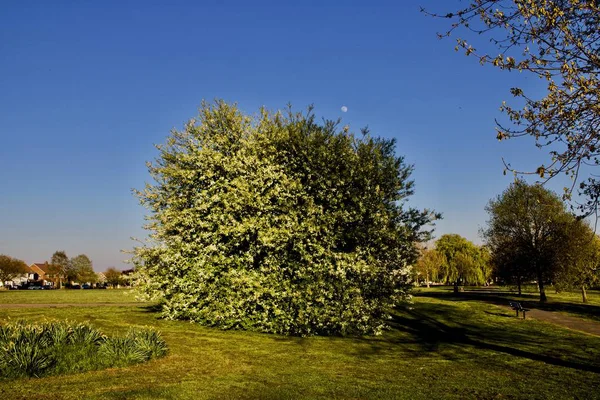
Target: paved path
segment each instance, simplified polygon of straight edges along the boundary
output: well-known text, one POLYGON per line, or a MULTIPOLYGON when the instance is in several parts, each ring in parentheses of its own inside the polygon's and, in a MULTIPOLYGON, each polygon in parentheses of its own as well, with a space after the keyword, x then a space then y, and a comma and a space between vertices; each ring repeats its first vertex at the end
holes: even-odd
POLYGON ((537 301, 530 300, 499 297, 496 292, 492 291, 479 290, 477 291, 467 291, 463 292, 459 295, 468 300, 477 300, 497 305, 510 310, 515 316, 515 311, 508 306, 509 301, 519 301, 524 307, 530 309, 526 313, 527 318, 532 318, 568 328, 574 330, 593 335, 600 336, 600 322, 593 320, 580 318, 554 311, 549 311, 536 308, 537 301))
POLYGON ((15 304, 0 304, 0 309, 21 308, 56 308, 79 307, 105 307, 109 306, 118 307, 122 307, 141 306, 148 305, 147 303, 131 302, 129 303, 65 303, 45 304, 37 303, 27 304, 23 303, 15 304))
POLYGON ((540 320, 548 322, 565 327, 570 329, 579 331, 594 335, 600 336, 600 322, 578 318, 566 315, 560 313, 531 308, 530 311, 526 312, 526 317, 529 318, 531 317, 540 320))

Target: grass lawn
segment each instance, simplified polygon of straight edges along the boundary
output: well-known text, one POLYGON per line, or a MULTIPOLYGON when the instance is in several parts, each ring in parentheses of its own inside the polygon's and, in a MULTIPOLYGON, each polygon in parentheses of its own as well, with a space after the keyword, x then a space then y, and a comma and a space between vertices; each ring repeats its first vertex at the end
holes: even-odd
MULTIPOLYGON (((600 399, 600 337, 581 334, 531 319, 525 320, 514 318, 512 311, 484 302, 437 296, 435 292, 417 292, 414 304, 399 311, 391 322, 393 329, 378 337, 348 338, 298 338, 205 328, 190 323, 159 320, 149 306, 77 308, 40 308, 0 309, 0 320, 23 318, 29 320, 52 318, 87 321, 109 334, 123 334, 132 326, 152 326, 161 330, 171 352, 164 358, 131 367, 40 379, 0 380, 0 398, 146 399, 155 398, 178 399, 240 398, 245 399, 381 399, 390 398, 425 399, 600 399)), ((67 296, 82 296, 82 302, 88 302, 91 291, 74 291, 67 296)))
POLYGON ((101 290, 97 289, 89 290, 78 289, 80 290, 63 289, 59 290, 0 290, 0 304, 60 304, 83 303, 123 303, 138 302, 135 297, 135 291, 128 289, 111 289, 101 290))
MULTIPOLYGON (((477 301, 482 300, 507 305, 510 300, 520 301, 527 308, 535 308, 548 311, 557 312, 567 315, 600 322, 600 291, 596 290, 588 290, 588 304, 583 304, 580 292, 576 291, 572 292, 568 291, 557 293, 550 287, 546 291, 548 301, 545 303, 539 303, 539 293, 534 285, 523 286, 522 296, 518 296, 516 290, 511 291, 506 287, 493 286, 489 287, 465 287, 465 291, 459 295, 465 300, 473 300, 477 301)), ((416 289, 417 292, 426 293, 431 297, 446 298, 454 298, 452 287, 446 286, 434 286, 430 288, 422 288, 416 289)))

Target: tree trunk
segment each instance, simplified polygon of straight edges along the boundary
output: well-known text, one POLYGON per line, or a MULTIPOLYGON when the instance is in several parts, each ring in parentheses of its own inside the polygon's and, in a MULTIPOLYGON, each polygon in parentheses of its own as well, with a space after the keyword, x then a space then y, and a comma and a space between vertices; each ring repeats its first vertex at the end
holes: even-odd
POLYGON ((426 275, 426 287, 429 288, 430 288, 429 279, 429 273, 427 270, 426 275))
POLYGON ((455 282, 454 280, 454 293, 457 294, 459 292, 458 281, 457 279, 455 282))
POLYGON ((518 290, 518 295, 519 297, 522 296, 521 279, 520 275, 517 276, 518 290))
POLYGON ((547 300, 544 284, 541 274, 538 274, 538 284, 540 296, 540 302, 546 302, 547 300))
POLYGON ((588 302, 586 290, 584 285, 581 286, 582 295, 582 299, 583 303, 587 303, 588 302))

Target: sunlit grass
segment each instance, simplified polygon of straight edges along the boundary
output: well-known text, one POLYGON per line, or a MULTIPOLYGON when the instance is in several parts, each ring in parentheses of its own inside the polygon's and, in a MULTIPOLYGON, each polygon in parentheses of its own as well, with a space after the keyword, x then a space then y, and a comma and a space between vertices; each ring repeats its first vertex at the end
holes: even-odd
POLYGON ((465 291, 456 296, 453 293, 452 287, 444 286, 437 286, 429 288, 418 288, 414 289, 414 293, 440 298, 452 298, 466 300, 474 300, 508 306, 509 301, 519 301, 526 307, 548 311, 557 312, 563 315, 596 321, 600 322, 600 291, 596 290, 588 290, 588 303, 583 303, 579 292, 565 291, 559 293, 555 293, 549 289, 547 292, 548 301, 544 303, 539 302, 539 294, 533 290, 532 286, 526 286, 521 296, 515 291, 507 287, 494 286, 488 287, 465 287, 465 291))
POLYGON ((0 391, 23 397, 37 392, 40 387, 52 387, 52 396, 60 398, 184 398, 335 399, 358 398, 455 399, 536 398, 541 399, 598 398, 600 379, 600 338, 581 334, 538 321, 517 319, 509 309, 477 301, 434 297, 421 291, 411 308, 399 310, 391 323, 393 328, 382 336, 356 338, 328 337, 294 338, 246 332, 211 329, 184 322, 159 320, 148 307, 115 307, 0 310, 0 318, 40 320, 46 317, 90 322, 107 334, 125 334, 131 327, 152 326, 161 331, 170 349, 169 356, 130 367, 33 380, 21 379, 0 384, 0 391))
POLYGON ((75 304, 80 303, 124 303, 137 302, 134 290, 128 289, 108 289, 102 290, 98 289, 88 290, 82 290, 60 289, 62 290, 0 290, 0 304, 66 304, 71 303, 75 304))

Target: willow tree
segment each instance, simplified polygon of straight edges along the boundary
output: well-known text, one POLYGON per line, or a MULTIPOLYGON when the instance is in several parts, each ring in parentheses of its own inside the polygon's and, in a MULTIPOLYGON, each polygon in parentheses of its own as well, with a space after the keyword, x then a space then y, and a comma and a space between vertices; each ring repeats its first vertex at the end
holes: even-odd
POLYGON ((384 326, 390 308, 406 297, 411 266, 416 260, 415 243, 429 237, 422 228, 437 216, 430 212, 407 208, 404 203, 413 192, 412 167, 395 154, 395 141, 372 137, 367 131, 357 136, 333 122, 316 123, 311 113, 271 113, 263 110, 256 116, 243 115, 234 105, 218 102, 213 105, 203 104, 198 118, 191 120, 182 131, 173 131, 165 144, 157 146, 160 154, 148 167, 153 181, 136 193, 141 203, 151 211, 148 217, 149 241, 135 249, 134 263, 140 276, 139 283, 146 294, 161 301, 163 315, 168 318, 191 320, 207 326, 300 335, 320 334, 379 333, 384 326))
POLYGON ((487 250, 483 249, 457 234, 444 234, 436 242, 435 247, 436 251, 441 254, 445 262, 441 265, 440 277, 447 282, 452 282, 454 287, 454 292, 457 293, 464 284, 482 284, 486 282, 489 269, 486 264, 488 261, 487 250))
POLYGON ((422 249, 415 267, 415 273, 424 276, 427 288, 430 288, 430 280, 437 280, 441 269, 446 263, 445 257, 439 252, 434 249, 422 249))
MULTIPOLYGON (((497 127, 497 138, 501 140, 526 136, 534 139, 536 147, 548 148, 549 160, 534 171, 523 171, 538 174, 545 180, 566 173, 573 178, 573 185, 565 188, 564 198, 569 198, 579 181, 579 189, 589 199, 580 206, 587 213, 595 212, 600 198, 600 182, 592 169, 600 164, 600 3, 596 0, 472 0, 464 7, 440 14, 429 14, 451 20, 450 28, 438 36, 445 37, 458 34, 456 50, 463 50, 483 65, 491 65, 503 70, 523 72, 537 76, 546 82, 545 96, 539 98, 518 87, 510 88, 512 95, 519 98, 514 106, 504 103, 501 107, 511 122, 497 127), (477 37, 489 38, 495 50, 490 51, 474 48, 471 38, 477 37)), ((515 170, 508 163, 507 169, 515 170)))

